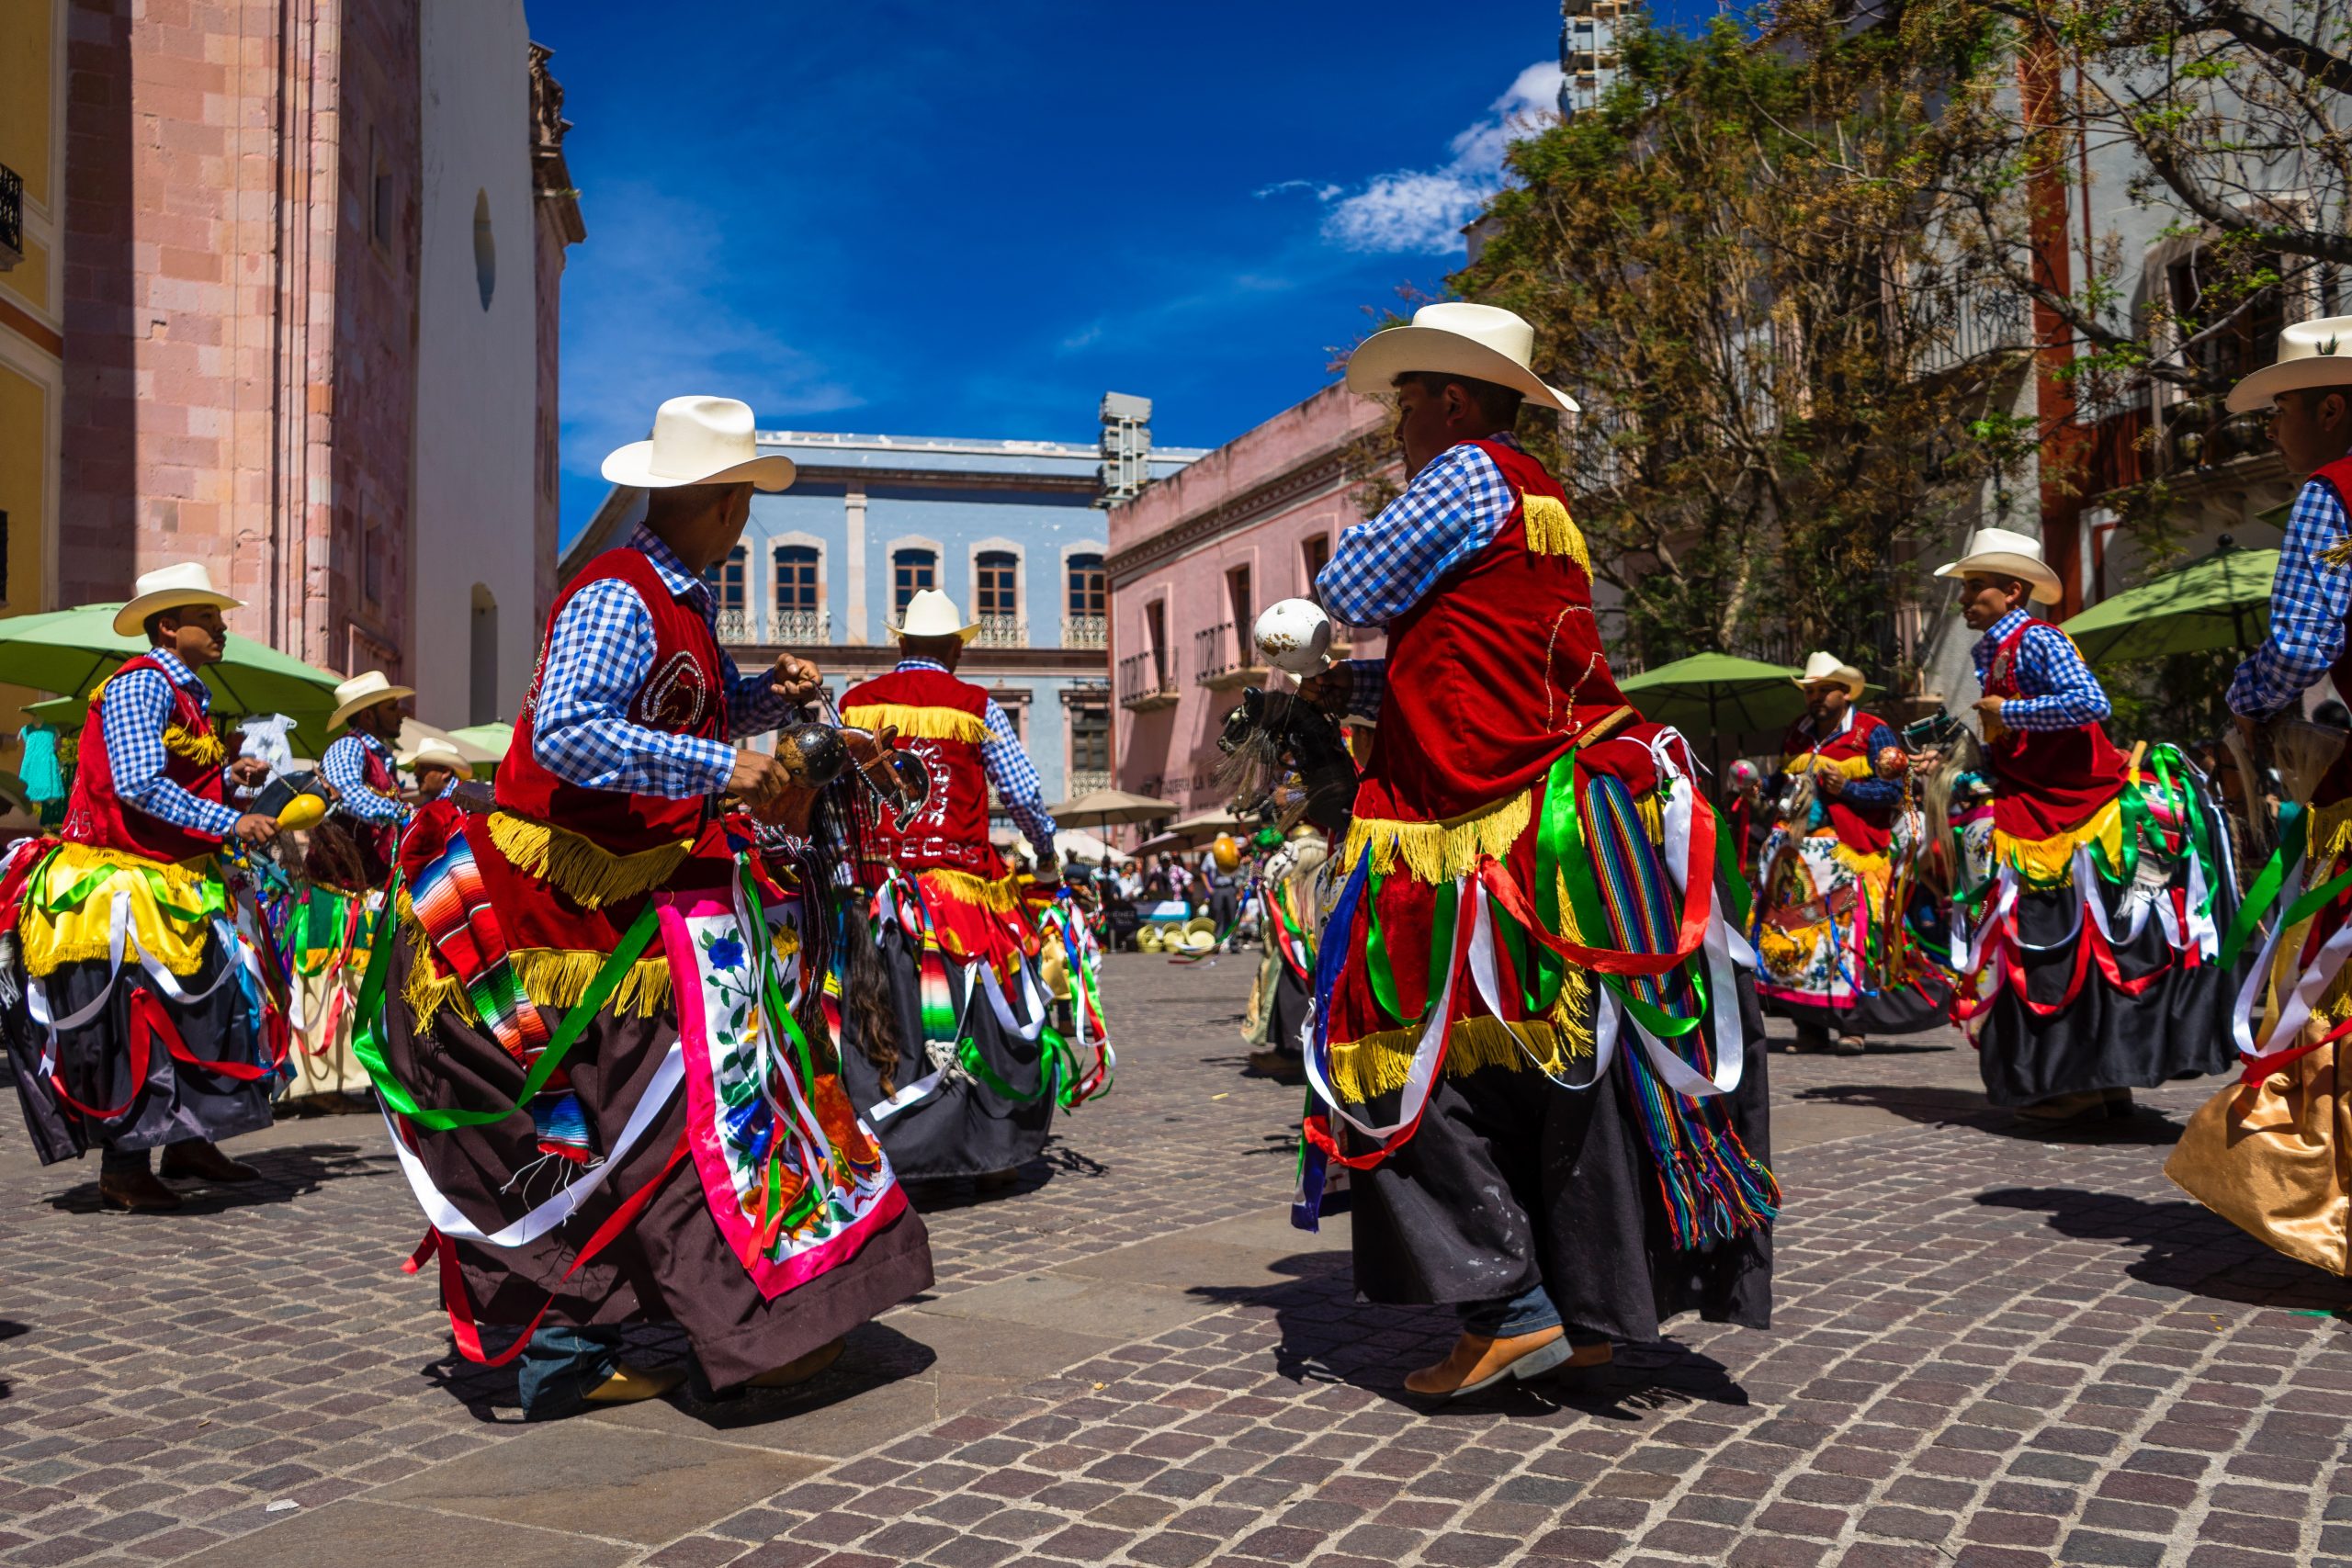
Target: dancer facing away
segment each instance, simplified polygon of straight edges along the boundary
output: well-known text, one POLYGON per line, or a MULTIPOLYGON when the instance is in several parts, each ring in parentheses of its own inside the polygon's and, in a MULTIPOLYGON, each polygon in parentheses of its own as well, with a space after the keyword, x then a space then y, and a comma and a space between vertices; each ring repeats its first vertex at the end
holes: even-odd
POLYGON ((894 1051, 845 1053, 844 1072, 862 1110, 870 1107, 896 1170, 908 1181, 972 1177, 987 1191, 1011 1188, 1021 1166, 1042 1151, 1057 1102, 1043 993, 1035 976, 1040 941, 1025 909, 1023 887, 989 840, 990 785, 1032 847, 1038 897, 1047 897, 1059 881, 1053 820, 1042 807, 1039 780, 1006 714, 984 688, 954 673, 980 624, 966 621, 948 594, 923 589, 912 594, 894 629, 903 656, 892 671, 853 687, 842 697, 842 719, 853 727, 897 730, 900 745, 922 758, 931 775, 931 796, 921 814, 902 829, 887 818, 867 824, 861 881, 877 893, 878 937, 890 1002, 865 1014, 878 1024, 896 1023, 894 1051), (885 1073, 872 1061, 876 1055, 898 1065, 885 1073))
POLYGON ((662 1394, 685 1374, 621 1365, 618 1330, 631 1321, 678 1323, 709 1392, 798 1382, 831 1363, 844 1332, 932 1283, 928 1237, 840 1086, 831 1042, 794 1016, 793 932, 777 928, 745 816, 719 806, 724 795, 757 807, 794 783, 776 759, 728 742, 775 728, 818 691, 818 671, 790 656, 744 677, 716 641, 716 604, 703 576, 741 537, 754 490, 783 491, 794 473, 788 458, 757 455, 751 408, 734 400, 687 396, 662 403, 650 440, 619 448, 603 465, 608 481, 648 491, 646 520, 627 542, 594 558, 555 600, 537 670, 485 818, 447 797, 421 807, 401 845, 401 920, 368 992, 388 985, 377 1089, 398 1118, 405 1170, 435 1227, 417 1261, 435 1254, 459 1349, 485 1359, 475 1318, 516 1327, 523 1405, 532 1418, 662 1394))
MULTIPOLYGON (((2299 820, 2282 824, 2281 868, 2292 861, 2273 912, 2274 933, 2245 979, 2234 1010, 2234 1043, 2244 1058, 2242 1081, 2218 1094, 2193 1116, 2165 1169, 2184 1190, 2278 1251, 2339 1275, 2352 1275, 2352 1137, 2346 1133, 2345 1039, 2352 1028, 2352 970, 2344 965, 2352 906, 2340 881, 2352 867, 2352 754, 2340 753, 2313 787, 2299 820)), ((2352 602, 2352 316, 2290 325, 2281 335, 2278 361, 2241 380, 2228 400, 2231 412, 2270 411, 2272 441, 2302 484, 2290 511, 2272 591, 2270 627, 2264 643, 2237 668, 2227 699, 2248 735, 2275 716, 2294 714, 2308 689, 2326 680, 2337 697, 2352 696, 2352 661, 2346 659, 2346 626, 2352 602)))
POLYGON ((1796 1049, 1860 1055, 1868 1033, 1911 1033, 1944 1022, 1946 987, 1906 946, 1904 909, 1921 833, 1921 818, 1906 799, 1906 761, 1892 726, 1858 707, 1866 682, 1860 671, 1825 651, 1812 653, 1799 680, 1808 709, 1784 737, 1781 776, 1766 795, 1777 799, 1787 777, 1810 774, 1814 791, 1795 820, 1775 823, 1759 856, 1758 990, 1765 1010, 1796 1021, 1796 1049))
POLYGON ((1592 615, 1589 558, 1559 486, 1510 434, 1523 400, 1571 413, 1575 404, 1532 372, 1532 331, 1507 310, 1445 302, 1366 341, 1349 362, 1350 388, 1396 400, 1408 486, 1378 517, 1346 529, 1317 587, 1336 619, 1387 630, 1388 660, 1335 666, 1301 688, 1328 709, 1377 716, 1376 737, 1334 871, 1340 890, 1322 935, 1298 1223, 1312 1224, 1329 1160, 1353 1170, 1355 1285, 1371 1302, 1454 1305, 1463 1330, 1446 1357, 1404 1378, 1415 1396, 1443 1400, 1563 1367, 1588 1380, 1611 1359, 1612 1340, 1654 1340, 1661 1319, 1686 1311, 1760 1327, 1770 1320, 1770 1227, 1779 1195, 1770 1172, 1763 1032, 1744 944, 1724 920, 1715 876, 1717 822, 1680 736, 1639 718, 1613 682, 1592 615))
POLYGON ((158 1179, 151 1151, 162 1147, 161 1177, 243 1183, 256 1173, 220 1152, 215 1142, 269 1125, 269 1059, 259 1018, 243 983, 245 960, 218 855, 224 843, 264 844, 277 833, 275 820, 226 804, 226 782, 259 783, 268 766, 254 759, 232 762, 210 721, 210 696, 198 671, 223 658, 228 641, 221 613, 240 603, 214 590, 201 563, 185 563, 142 575, 113 624, 119 635, 145 637, 149 651, 129 659, 93 694, 61 839, 29 840, 12 852, 0 876, 0 899, 21 942, 24 987, 9 998, 6 1020, 15 1079, 36 1151, 45 1165, 100 1147, 99 1200, 109 1210, 173 1211, 182 1200, 158 1179), (127 918, 126 946, 118 953, 109 931, 119 911, 127 918))
POLYGON ((2168 745, 2138 761, 2115 748, 2103 728, 2109 699, 2064 632, 2029 613, 2030 600, 2056 601, 2061 585, 2034 538, 2007 530, 1977 529, 1963 557, 1938 573, 1960 581, 1962 618, 1974 631, 1984 762, 1993 788, 1989 882, 1962 897, 1954 926, 1972 926, 1954 962, 1962 974, 1958 1014, 1972 1024, 1987 1099, 2034 1124, 2132 1115, 2131 1089, 2225 1066, 2228 978, 2215 962, 2234 898, 2219 804, 2204 778, 2168 745))

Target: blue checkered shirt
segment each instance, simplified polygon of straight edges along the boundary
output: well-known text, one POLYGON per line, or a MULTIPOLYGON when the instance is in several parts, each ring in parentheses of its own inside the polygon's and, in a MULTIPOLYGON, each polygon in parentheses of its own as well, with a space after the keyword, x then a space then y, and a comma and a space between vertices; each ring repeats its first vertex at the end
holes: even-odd
MULTIPOLYGON (((2112 709, 2103 688, 2068 637, 2051 626, 2039 625, 2027 631, 2018 649, 2015 675, 2023 696, 2007 699, 2001 707, 1998 722, 2012 729, 2051 731, 2076 728, 2104 720, 2112 709)), ((2013 609, 1987 630, 1973 648, 1973 665, 1981 686, 1984 682, 1996 648, 2030 618, 2023 609, 2013 609)))
MULTIPOLYGON (((984 771, 1008 813, 1041 860, 1054 858, 1057 824, 1042 806, 1041 782, 1007 713, 991 697, 986 703, 982 717, 991 738, 980 746, 984 771)), ((951 673, 944 666, 929 659, 904 658, 895 668, 898 672, 919 671, 951 673)))
POLYGON ((226 840, 232 832, 240 813, 224 804, 204 800, 163 775, 166 756, 163 737, 174 713, 173 684, 192 694, 199 708, 209 714, 210 694, 201 681, 175 653, 157 647, 149 653, 162 670, 133 670, 107 681, 101 699, 101 721, 116 795, 121 802, 175 826, 226 840))
MULTIPOLYGON (((1317 576, 1316 586, 1322 606, 1337 619, 1360 627, 1384 626, 1419 604, 1445 575, 1491 543, 1510 520, 1513 493, 1498 467, 1478 446, 1464 443, 1446 450, 1415 475, 1406 489, 1376 516, 1343 530, 1332 557, 1317 576)), ((1504 434, 1492 438, 1516 447, 1516 439, 1504 434)))
MULTIPOLYGON (((581 787, 674 798, 722 794, 732 773, 736 751, 723 741, 673 734, 636 724, 626 716, 651 671, 655 640, 652 616, 635 589, 617 579, 593 581, 570 598, 550 630, 533 720, 534 755, 548 771, 581 787)), ((754 736, 775 728, 788 716, 790 705, 775 692, 767 669, 745 677, 722 647, 718 655, 731 737, 754 736)), ((716 634, 716 604, 704 580, 688 570, 664 541, 639 526, 626 546, 647 555, 666 588, 693 604, 716 634)))
POLYGON ((2296 702, 2344 651, 2346 615, 2352 611, 2352 566, 2324 558, 2324 551, 2345 545, 2352 528, 2342 502, 2331 486, 2314 479, 2304 484, 2291 509, 2271 592, 2269 631, 2264 642, 2239 666, 2226 695, 2233 713, 2265 718, 2296 702))
POLYGON ((405 821, 409 814, 407 807, 371 789, 365 782, 365 762, 370 751, 379 756, 389 766, 395 761, 391 750, 377 738, 351 732, 332 742, 322 760, 321 772, 338 793, 340 807, 356 817, 373 823, 396 825, 405 821))
MULTIPOLYGON (((1893 806, 1899 802, 1903 787, 1898 781, 1879 776, 1875 771, 1876 760, 1887 750, 1899 748, 1899 740, 1892 728, 1883 722, 1875 724, 1866 739, 1865 755, 1873 764, 1873 772, 1860 778, 1849 778, 1835 798, 1850 807, 1893 806)), ((1815 737, 1810 715, 1796 721, 1796 734, 1817 746, 1825 740, 1838 739, 1849 733, 1859 711, 1849 705, 1829 737, 1815 737)))

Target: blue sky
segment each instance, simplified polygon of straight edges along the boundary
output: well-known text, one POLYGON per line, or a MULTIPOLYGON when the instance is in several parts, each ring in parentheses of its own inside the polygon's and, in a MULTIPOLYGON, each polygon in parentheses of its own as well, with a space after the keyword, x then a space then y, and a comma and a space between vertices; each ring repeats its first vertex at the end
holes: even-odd
POLYGON ((1356 341, 1401 285, 1436 290, 1463 256, 1455 231, 1492 183, 1507 126, 1550 106, 1557 78, 1558 0, 1475 0, 1453 6, 1211 0, 1173 6, 1022 0, 865 0, 854 6, 728 0, 675 7, 620 0, 532 0, 529 22, 567 90, 568 152, 590 237, 571 253, 563 306, 564 536, 571 537, 605 492, 594 468, 609 446, 641 436, 660 397, 695 390, 744 397, 764 426, 1091 441, 1099 393, 1116 389, 1155 400, 1155 438, 1166 445, 1216 446, 1329 382, 1331 355, 1356 341))

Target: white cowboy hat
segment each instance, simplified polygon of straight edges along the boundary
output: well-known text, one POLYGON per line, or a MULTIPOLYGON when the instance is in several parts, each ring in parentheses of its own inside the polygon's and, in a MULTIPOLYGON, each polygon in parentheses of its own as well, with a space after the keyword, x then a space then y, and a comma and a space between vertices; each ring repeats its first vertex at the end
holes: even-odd
POLYGON ((1962 558, 1938 570, 1936 577, 1962 579, 1973 573, 2018 579, 2031 586, 2030 599, 2052 604, 2062 596, 2060 580, 2044 560, 2040 541, 2030 536, 2001 528, 1979 528, 1971 535, 1962 558))
POLYGON ((669 398, 657 410, 650 439, 624 445, 607 457, 601 467, 604 479, 616 485, 655 489, 709 483, 749 483, 763 492, 779 492, 792 485, 797 468, 791 459, 780 455, 763 457, 758 454, 752 410, 746 402, 710 395, 669 398))
POLYGON ((1350 389, 1369 395, 1390 392, 1398 375, 1418 372, 1453 373, 1512 388, 1537 404, 1574 414, 1579 407, 1571 397, 1542 381, 1530 367, 1534 344, 1533 330, 1523 319, 1508 310, 1468 302, 1447 302, 1424 306, 1415 312, 1411 324, 1376 332, 1355 349, 1347 362, 1345 381, 1350 389))
POLYGON ((413 695, 414 689, 390 683, 381 671, 370 671, 337 684, 334 694, 337 705, 326 727, 332 730, 344 725, 350 716, 379 703, 413 695))
POLYGON ((1815 651, 1808 655, 1801 674, 1792 679, 1802 688, 1823 683, 1835 682, 1844 686, 1850 699, 1860 699, 1865 688, 1866 681, 1860 670, 1844 662, 1827 651, 1815 651))
POLYGON ((163 568, 136 577, 133 595, 116 615, 112 628, 118 636, 142 636, 144 620, 161 611, 188 605, 206 605, 223 610, 241 606, 242 602, 214 590, 206 567, 200 562, 187 561, 163 568))
POLYGON ((2238 382, 2227 397, 2228 412, 2237 413, 2268 410, 2278 392, 2334 386, 2352 386, 2352 317, 2338 316, 2311 320, 2285 327, 2279 335, 2277 362, 2253 371, 2238 382))
POLYGON ((966 624, 952 599, 942 592, 925 589, 914 592, 907 606, 901 622, 889 627, 895 637, 920 638, 955 637, 968 644, 980 631, 979 622, 966 624))
POLYGON ((460 754, 451 743, 436 736, 427 736, 399 760, 401 765, 413 771, 423 766, 438 766, 448 770, 468 780, 474 778, 473 764, 460 754))

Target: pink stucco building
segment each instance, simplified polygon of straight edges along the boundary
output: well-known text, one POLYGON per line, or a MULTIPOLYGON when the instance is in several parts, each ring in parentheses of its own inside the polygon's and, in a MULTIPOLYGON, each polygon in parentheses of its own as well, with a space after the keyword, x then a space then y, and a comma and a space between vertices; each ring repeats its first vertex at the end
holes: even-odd
MULTIPOLYGON (((1366 440, 1377 441, 1392 417, 1385 406, 1335 386, 1317 393, 1149 487, 1109 515, 1110 641, 1116 701, 1114 760, 1115 787, 1173 800, 1190 815, 1222 807, 1210 782, 1218 760, 1216 738, 1239 688, 1264 680, 1248 639, 1258 612, 1281 598, 1306 595, 1342 529, 1359 519, 1366 440)), ((1350 653, 1377 656, 1382 639, 1360 635, 1350 653)))

